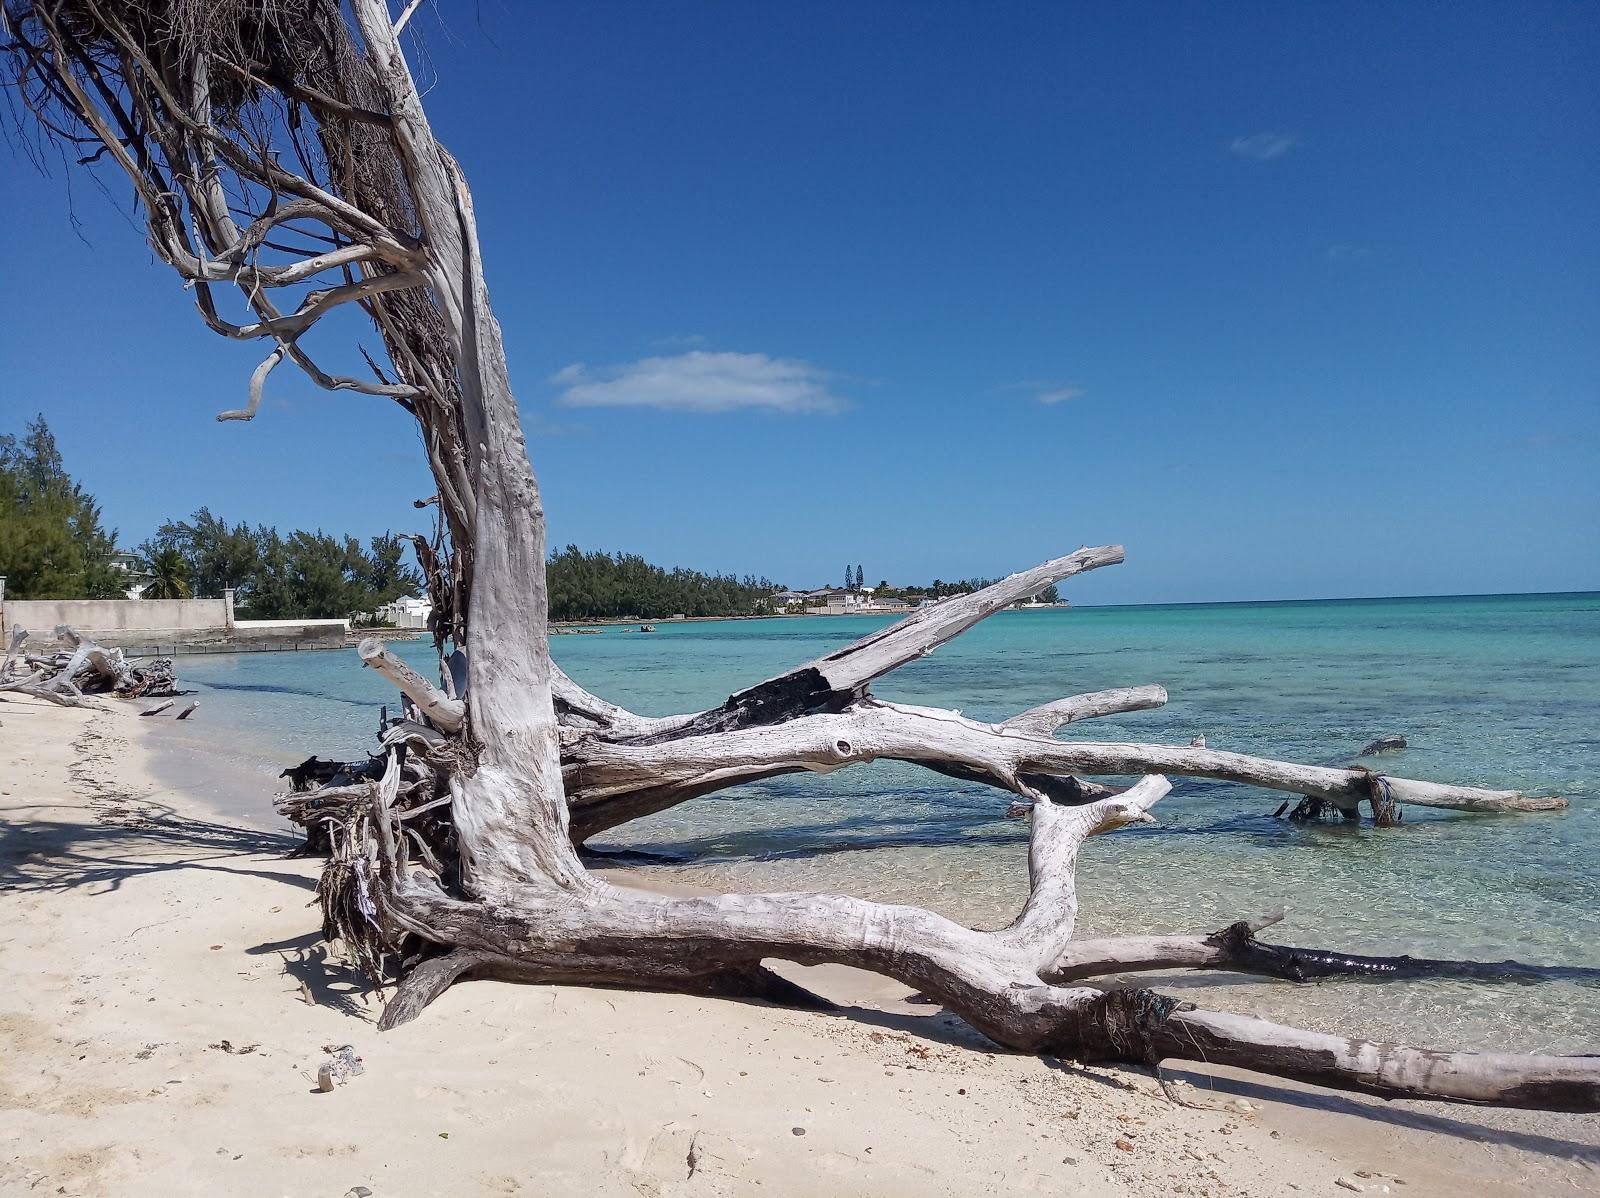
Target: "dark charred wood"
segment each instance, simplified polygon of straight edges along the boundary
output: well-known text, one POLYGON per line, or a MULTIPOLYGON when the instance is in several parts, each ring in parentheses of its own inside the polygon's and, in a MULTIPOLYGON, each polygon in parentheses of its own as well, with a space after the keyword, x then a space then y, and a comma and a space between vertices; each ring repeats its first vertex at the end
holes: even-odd
POLYGON ((809 714, 838 712, 848 707, 855 697, 852 693, 831 689, 819 671, 809 666, 734 694, 720 706, 701 713, 691 721, 670 731, 633 739, 627 743, 648 744, 665 743, 689 737, 780 723, 809 714))
POLYGON ((298 765, 285 768, 278 777, 289 779, 291 791, 302 792, 326 786, 341 786, 360 781, 372 781, 382 776, 385 763, 383 759, 375 757, 363 762, 324 761, 313 755, 298 765))
MULTIPOLYGON (((1308 796, 1298 801, 1286 817, 1293 823, 1308 823, 1328 821, 1337 818, 1345 822, 1351 822, 1359 819, 1359 812, 1341 807, 1328 799, 1312 796, 1308 796)), ((1279 807, 1278 814, 1282 813, 1283 808, 1279 807)))
POLYGON ((1356 954, 1326 949, 1274 945, 1257 939, 1248 921, 1240 921, 1206 938, 1222 950, 1224 961, 1246 972, 1301 982, 1331 978, 1360 978, 1379 980, 1442 978, 1491 983, 1513 982, 1531 984, 1553 981, 1568 981, 1600 986, 1600 968, 1533 965, 1509 959, 1497 962, 1356 954))

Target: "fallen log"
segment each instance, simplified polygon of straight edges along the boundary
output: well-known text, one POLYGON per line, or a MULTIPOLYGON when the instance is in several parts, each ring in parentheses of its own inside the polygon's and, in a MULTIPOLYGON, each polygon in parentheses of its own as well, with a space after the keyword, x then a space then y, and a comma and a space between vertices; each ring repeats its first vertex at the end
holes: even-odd
POLYGON ((1078 720, 1163 705, 1167 694, 1160 686, 1123 688, 1060 699, 993 725, 962 719, 957 713, 878 702, 866 691, 872 680, 917 657, 1049 582, 1123 560, 1120 545, 1078 551, 917 614, 733 696, 714 709, 663 717, 643 717, 592 694, 552 665, 552 693, 560 725, 563 773, 573 834, 580 842, 612 827, 736 785, 802 771, 824 772, 880 758, 909 761, 954 778, 993 785, 1028 800, 1042 794, 1058 802, 1086 802, 1116 791, 1084 776, 1136 775, 1149 772, 1238 782, 1306 796, 1291 818, 1301 821, 1334 814, 1353 820, 1376 793, 1375 820, 1398 824, 1403 804, 1483 814, 1561 810, 1566 798, 1383 776, 1377 785, 1365 768, 1303 765, 1208 749, 1204 735, 1185 746, 1116 745, 1051 739, 1060 728, 1078 720), (875 741, 887 708, 897 708, 907 719, 889 747, 875 741), (1047 746, 1019 752, 1007 735, 1046 740, 1047 746), (715 737, 744 731, 752 734, 746 742, 718 741, 715 737), (862 722, 861 736, 838 718, 862 722))
POLYGON ((55 631, 56 637, 71 646, 72 652, 39 657, 21 654, 29 633, 24 628, 13 629, 6 658, 0 667, 0 690, 25 690, 44 697, 62 696, 73 706, 87 694, 110 694, 125 698, 174 695, 176 682, 171 659, 157 659, 146 666, 135 666, 126 660, 121 649, 104 647, 81 636, 68 625, 59 625, 55 631), (33 671, 25 678, 13 677, 18 660, 33 671))

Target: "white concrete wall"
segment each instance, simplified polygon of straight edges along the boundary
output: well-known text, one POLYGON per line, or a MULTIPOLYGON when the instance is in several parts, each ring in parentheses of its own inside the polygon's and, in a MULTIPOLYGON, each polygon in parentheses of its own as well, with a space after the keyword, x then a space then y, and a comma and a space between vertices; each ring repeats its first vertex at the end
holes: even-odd
POLYGON ((0 605, 0 623, 7 634, 12 627, 26 627, 33 635, 49 638, 57 626, 64 624, 83 634, 137 631, 176 632, 227 631, 226 603, 223 599, 124 600, 10 600, 0 605))
POLYGON ((247 635, 254 630, 266 631, 270 630, 303 629, 308 633, 338 631, 349 634, 349 619, 285 619, 283 620, 235 620, 234 629, 241 635, 247 635))

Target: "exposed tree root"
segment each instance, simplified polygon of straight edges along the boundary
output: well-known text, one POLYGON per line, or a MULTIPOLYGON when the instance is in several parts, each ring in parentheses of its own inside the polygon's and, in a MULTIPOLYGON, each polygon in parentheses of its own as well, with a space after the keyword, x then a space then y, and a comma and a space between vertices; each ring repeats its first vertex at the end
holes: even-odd
MULTIPOLYGON (((1152 776, 1121 795, 1075 808, 1040 801, 1033 806, 1029 899, 1014 924, 992 933, 960 927, 930 912, 819 893, 672 898, 616 888, 589 875, 572 891, 530 881, 482 899, 456 898, 411 860, 390 805, 401 787, 398 763, 367 796, 371 822, 360 843, 379 846, 379 858, 341 873, 367 887, 357 907, 371 905, 391 941, 414 937, 456 948, 415 968, 399 991, 385 1027, 412 1019, 454 980, 468 974, 532 981, 634 986, 790 999, 746 982, 764 959, 846 964, 887 974, 940 1002, 1003 1046, 1083 1060, 1155 1064, 1173 1058, 1221 1063, 1388 1097, 1426 1097, 1561 1110, 1600 1110, 1600 1058, 1454 1053, 1353 1040, 1206 1010, 1142 989, 1107 992, 1061 984, 1086 975, 1186 965, 1288 976, 1479 976, 1473 963, 1366 958, 1261 945, 1253 934, 1270 920, 1235 925, 1210 937, 1074 941, 1076 856, 1086 837, 1150 819, 1148 810, 1167 790, 1166 780, 1152 776)), ((349 840, 338 840, 336 862, 358 852, 349 840)))

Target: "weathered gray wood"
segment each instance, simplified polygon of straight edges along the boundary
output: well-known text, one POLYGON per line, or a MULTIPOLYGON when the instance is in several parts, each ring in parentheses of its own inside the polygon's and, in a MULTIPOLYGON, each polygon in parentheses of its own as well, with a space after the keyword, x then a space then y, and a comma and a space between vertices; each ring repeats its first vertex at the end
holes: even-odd
POLYGON ((833 691, 859 692, 873 680, 932 651, 984 619, 1022 599, 1032 597, 1049 585, 1084 572, 1124 561, 1125 554, 1122 545, 1082 548, 1068 555, 1015 574, 979 591, 947 598, 853 644, 798 667, 793 673, 815 671, 833 691))
POLYGON ((693 723, 702 713, 690 713, 665 717, 648 717, 638 715, 591 693, 575 682, 558 666, 552 663, 552 694, 563 726, 575 736, 593 733, 602 734, 610 739, 632 739, 651 738, 676 732, 693 723))
POLYGON ((1030 735, 1051 736, 1061 727, 1079 720, 1159 707, 1166 704, 1168 697, 1164 687, 1148 686, 1112 689, 1064 698, 1026 711, 1003 722, 1002 727, 1006 730, 1030 735))
POLYGON ((89 653, 96 647, 83 640, 68 626, 60 625, 55 630, 55 634, 58 639, 64 640, 74 648, 68 661, 54 676, 47 685, 48 689, 61 690, 73 684, 78 675, 88 663, 89 653))
POLYGON ((423 234, 423 267, 456 352, 460 411, 476 513, 468 626, 472 640, 468 663, 472 734, 478 746, 476 769, 460 782, 461 793, 453 808, 465 877, 474 892, 486 898, 526 884, 578 891, 588 876, 570 840, 560 769, 560 749, 548 651, 544 516, 508 375, 500 329, 489 302, 470 191, 455 164, 436 142, 384 5, 376 0, 355 0, 351 9, 376 75, 378 91, 393 122, 392 138, 423 234))
POLYGON ((1041 797, 1034 802, 1031 813, 1029 857, 1029 895, 1017 919, 1005 934, 1008 940, 1027 951, 1040 966, 1059 960, 1070 944, 1077 914, 1076 867, 1078 852, 1087 838, 1135 823, 1154 823, 1148 810, 1171 789, 1166 778, 1148 775, 1133 787, 1114 797, 1075 807, 1062 806, 1041 797))
MULTIPOLYGON (((689 947, 703 970, 726 969, 774 957, 810 964, 840 963, 888 974, 956 1011, 991 1038, 1015 1048, 1090 1059, 1159 1061, 1174 1058, 1227 1063, 1384 1096, 1435 1097, 1562 1110, 1600 1110, 1600 1058, 1442 1052, 1301 1031, 1250 1018, 1201 1010, 1148 991, 1103 991, 1054 985, 1044 979, 1070 939, 1077 904, 1069 867, 1083 838, 1145 818, 1166 784, 1151 778, 1133 792, 1041 820, 1030 900, 1015 925, 995 933, 966 928, 923 910, 824 894, 776 894, 678 898, 619 888, 587 875, 576 894, 533 885, 515 892, 514 903, 483 906, 451 897, 408 865, 403 841, 381 817, 373 825, 382 854, 379 914, 416 934, 449 941, 477 963, 498 961, 525 980, 657 983, 683 967, 689 947)), ((395 794, 399 770, 391 769, 379 790, 382 797, 395 794)))
MULTIPOLYGON (((942 710, 868 699, 839 712, 805 716, 774 725, 658 742, 617 742, 585 737, 566 745, 565 768, 573 831, 580 839, 708 792, 786 772, 824 773, 879 759, 910 761, 995 785, 1032 799, 1031 776, 1172 774, 1226 780, 1322 798, 1351 811, 1370 797, 1371 775, 1366 770, 1308 766, 1198 747, 1059 740, 1016 730, 1010 723, 985 724, 942 710)), ((1542 811, 1566 807, 1565 798, 1459 786, 1384 776, 1389 791, 1398 803, 1477 812, 1542 811)))
POLYGON ((449 743, 449 737, 434 727, 409 719, 398 719, 391 722, 384 731, 380 739, 382 745, 386 748, 404 742, 412 742, 424 748, 432 748, 449 743))
POLYGON ((28 638, 29 634, 26 628, 19 626, 15 626, 10 631, 7 649, 4 659, 0 661, 0 685, 9 680, 14 663, 18 658, 28 638))
POLYGON ((41 685, 26 683, 15 683, 0 688, 6 692, 27 695, 61 706, 80 708, 96 706, 74 689, 58 689, 41 685))
POLYGON ((451 734, 460 730, 465 718, 465 706, 462 701, 448 697, 442 690, 425 679, 391 651, 375 636, 360 641, 358 652, 364 663, 392 683, 415 704, 421 713, 443 732, 451 734))

